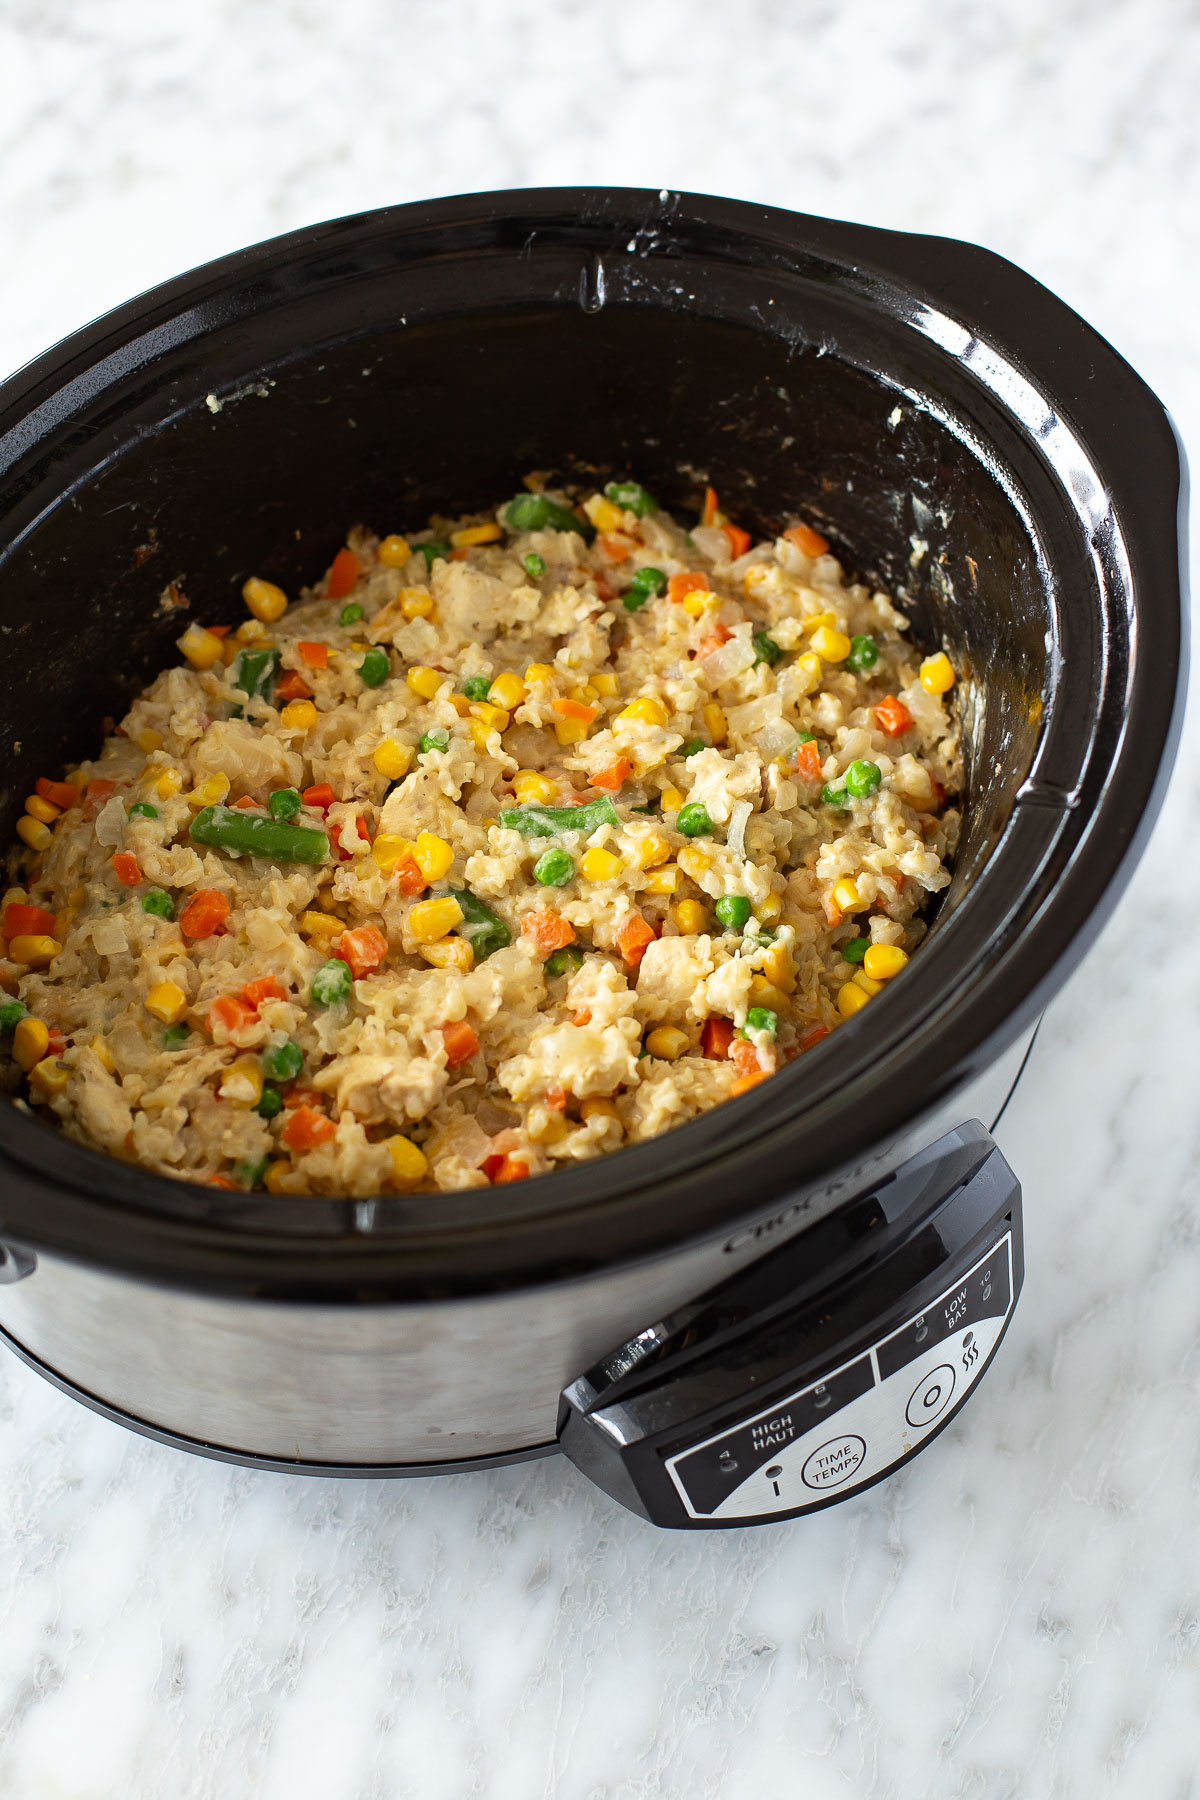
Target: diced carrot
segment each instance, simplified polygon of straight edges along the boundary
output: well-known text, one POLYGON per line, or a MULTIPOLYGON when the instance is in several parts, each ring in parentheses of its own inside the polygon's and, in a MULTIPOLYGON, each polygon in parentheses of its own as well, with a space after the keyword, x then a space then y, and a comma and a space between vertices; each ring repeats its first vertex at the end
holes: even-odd
POLYGON ((461 562, 469 559, 470 547, 461 546, 451 550, 448 561, 461 562))
POLYGON ((619 757, 611 764, 596 772, 592 777, 592 785, 597 788, 615 791, 632 775, 632 764, 624 757, 619 757))
POLYGON ((355 553, 346 547, 338 551, 328 572, 327 585, 327 594, 330 599, 341 599, 348 595, 353 589, 361 570, 361 565, 355 553))
POLYGON ((815 783, 822 781, 822 770, 818 744, 814 738, 798 746, 796 758, 798 773, 806 780, 815 783))
POLYGON ((615 597, 615 591, 600 573, 593 573, 593 579, 599 599, 606 604, 612 601, 615 597))
POLYGON ((527 1163, 520 1159, 506 1154, 502 1159, 500 1167, 490 1178, 495 1185, 510 1183, 527 1178, 530 1171, 527 1163))
POLYGON ((555 1084, 548 1088, 545 1097, 546 1105, 556 1111, 565 1111, 568 1097, 564 1088, 560 1085, 555 1084))
POLYGON ((873 708, 876 718, 881 729, 890 736, 899 736, 912 727, 914 720, 907 707, 895 696, 888 695, 873 708))
POLYGON ((302 799, 305 805, 322 811, 326 813, 335 801, 335 796, 331 786, 327 783, 319 783, 306 788, 302 793, 302 799))
POLYGON ((32 905, 13 902, 4 907, 1 929, 4 938, 11 939, 18 936, 28 935, 57 937, 57 922, 54 914, 32 905))
POLYGON ((219 890, 199 890, 189 899, 179 917, 179 927, 184 936, 194 939, 205 939, 212 936, 229 915, 230 908, 227 896, 219 890))
POLYGON ((711 485, 706 487, 701 517, 701 525, 708 528, 714 524, 718 510, 718 498, 715 489, 711 485))
POLYGON ((297 643, 297 649, 301 658, 307 666, 320 669, 326 668, 328 663, 328 646, 322 642, 302 640, 297 643))
POLYGON ((388 940, 376 926, 367 924, 342 933, 331 945, 330 954, 348 964, 355 979, 360 979, 378 969, 386 958, 389 948, 388 940))
POLYGON ((79 789, 71 783, 38 778, 35 784, 35 791, 39 796, 63 810, 67 810, 79 801, 79 789))
POLYGON ((284 1089, 282 1095, 283 1110, 291 1110, 304 1106, 314 1107, 320 1109, 326 1097, 318 1090, 296 1083, 284 1089))
POLYGON ((228 635, 231 629, 230 625, 226 624, 224 625, 213 625, 205 627, 209 634, 218 638, 222 639, 228 635))
POLYGON ((207 1184, 219 1189, 233 1191, 239 1191, 236 1183, 226 1176, 219 1174, 209 1178, 207 1184))
POLYGON ((504 1153, 493 1152, 486 1157, 479 1166, 488 1179, 492 1180, 503 1166, 506 1158, 504 1153))
POLYGON ((592 1013, 590 1008, 583 1008, 575 1014, 571 1022, 574 1027, 581 1028, 590 1024, 592 1017, 592 1013))
POLYGON ((732 633, 722 623, 718 622, 711 633, 702 640, 697 649, 697 657, 703 658, 709 655, 731 639, 732 633))
POLYGON ((828 550, 828 541, 818 532, 808 525, 800 523, 784 531, 783 536, 794 544, 803 553, 812 557, 820 556, 828 550))
POLYGON ((413 857, 410 855, 405 857, 395 866, 395 877, 402 893, 412 896, 421 893, 428 885, 427 879, 413 857))
POLYGON ((286 998, 286 989, 275 977, 269 976, 256 979, 244 985, 240 991, 240 998, 248 1006, 256 1011, 265 1000, 273 998, 286 998))
POLYGON ((113 869, 122 885, 130 887, 140 884, 142 877, 136 856, 132 852, 120 851, 113 854, 111 860, 113 869))
POLYGON ((944 805, 946 797, 946 791, 944 787, 936 777, 931 775, 930 778, 934 794, 934 804, 936 809, 940 810, 944 805))
POLYGON ((722 528, 730 546, 730 560, 735 560, 746 552, 751 546, 751 534, 740 528, 728 523, 722 528))
POLYGON ((55 1058, 61 1056, 66 1047, 66 1040, 62 1032, 56 1028, 50 1028, 48 1035, 47 1056, 55 1058))
POLYGON ((640 913, 633 913, 618 929, 614 935, 614 942, 622 957, 630 967, 635 969, 639 966, 650 943, 658 936, 655 930, 640 913))
POLYGON ((93 778, 87 785, 84 809, 84 817, 89 820, 94 819, 97 813, 115 791, 116 782, 106 778, 93 778))
POLYGON ((252 810, 257 808, 258 804, 251 796, 244 795, 232 803, 234 808, 241 810, 252 810))
POLYGON ((758 1070, 736 1078, 731 1084, 729 1090, 729 1097, 736 1097, 750 1090, 764 1081, 770 1079, 770 1072, 758 1070))
POLYGON ((216 1026, 221 1026, 232 1035, 255 1021, 256 1010, 235 994, 216 997, 210 1004, 206 1016, 210 1034, 215 1034, 216 1026))
POLYGON ((307 1105, 303 1105, 291 1111, 281 1133, 282 1140, 293 1152, 304 1152, 314 1149, 327 1142, 335 1135, 336 1128, 333 1121, 325 1114, 307 1105))
POLYGON ((822 1024, 813 1027, 801 1037, 798 1043, 798 1051, 804 1052, 812 1048, 829 1035, 829 1027, 822 1024))
POLYGON ((613 534, 603 533, 597 537, 597 547, 611 563, 618 564, 628 559, 631 553, 631 546, 626 539, 613 534))
POLYGON ((761 1067, 755 1047, 748 1039, 735 1035, 731 1040, 728 1058, 733 1064, 735 1075, 740 1077, 760 1071, 761 1067))
POLYGON ((463 1020, 443 1025, 442 1030, 448 1069, 454 1069, 474 1056, 479 1051, 479 1041, 476 1033, 469 1023, 463 1020))
POLYGON ((844 919, 844 915, 833 899, 832 892, 825 897, 824 902, 828 926, 833 929, 840 925, 844 919))
POLYGON ((527 913, 522 923, 522 934, 532 938, 543 957, 575 941, 577 935, 574 927, 559 915, 549 910, 540 910, 527 913))
POLYGON ((707 591, 711 585, 708 576, 700 572, 688 572, 674 575, 669 578, 667 588, 669 599, 673 602, 682 602, 688 593, 695 591, 707 591))
POLYGON ((598 714, 598 708, 570 698, 555 698, 552 703, 554 711, 564 718, 579 720, 590 723, 598 714))
MULTIPOLYGON (((341 846, 341 824, 336 824, 329 827, 328 836, 336 851, 340 860, 349 860, 352 853, 341 846)), ((357 815, 354 821, 358 836, 364 841, 368 843, 372 841, 362 815, 357 815)))
POLYGON ((705 1057, 716 1060, 723 1060, 728 1057, 731 1044, 734 1038, 734 1027, 729 1019, 713 1014, 706 1020, 702 1030, 701 1041, 702 1052, 705 1057))
POLYGON ((311 697, 313 690, 297 671, 288 671, 276 682, 274 692, 275 698, 287 702, 311 697))

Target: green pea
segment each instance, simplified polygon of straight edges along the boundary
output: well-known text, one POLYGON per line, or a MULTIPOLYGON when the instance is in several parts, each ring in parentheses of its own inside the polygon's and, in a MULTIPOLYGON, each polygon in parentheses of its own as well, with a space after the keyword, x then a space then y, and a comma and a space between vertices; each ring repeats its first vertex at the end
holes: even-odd
POLYGON ((300 793, 294 788, 283 788, 271 792, 268 799, 268 810, 271 817, 277 820, 288 821, 296 817, 302 809, 302 801, 300 793))
POLYGON ((535 552, 531 552, 522 557, 522 566, 531 579, 537 580, 544 576, 546 568, 545 560, 541 555, 535 552))
POLYGON ((264 1051, 262 1057, 263 1068, 267 1075, 278 1081, 291 1081, 299 1072, 303 1062, 303 1053, 299 1045, 289 1040, 282 1043, 268 1046, 264 1051))
POLYGON ((12 999, 0 1003, 0 1034, 6 1034, 12 1032, 21 1019, 27 1016, 28 1009, 20 1000, 12 999))
POLYGON ((714 829, 712 820, 707 808, 700 802, 689 802, 680 809, 676 821, 677 829, 686 837, 693 838, 712 834, 714 829))
POLYGON ((714 911, 718 919, 731 931, 740 931, 749 920, 751 909, 750 902, 746 897, 738 895, 725 895, 717 899, 714 906, 714 911))
POLYGON ((653 597, 663 593, 667 586, 667 577, 663 571, 651 566, 645 566, 635 572, 631 585, 623 597, 623 604, 626 610, 637 611, 653 597))
POLYGON ((326 961, 316 972, 313 979, 311 995, 313 1003, 328 1007, 342 1003, 349 998, 352 990, 352 976, 349 966, 342 960, 335 958, 326 961))
POLYGON ((171 921, 175 916, 175 905, 170 895, 160 888, 151 888, 141 899, 141 908, 145 913, 171 921))
POLYGON ((282 1109, 282 1098, 277 1088, 265 1084, 260 1100, 252 1109, 260 1116, 265 1119, 270 1119, 278 1115, 282 1109))
POLYGON ((778 1026, 777 1014, 769 1008, 753 1007, 748 1010, 746 1017, 746 1030, 758 1030, 775 1034, 778 1026))
POLYGON ((146 802, 136 802, 127 809, 127 818, 140 818, 157 819, 159 815, 158 810, 152 805, 146 802))
POLYGON ((240 1187, 251 1190, 261 1187, 268 1167, 268 1158, 244 1159, 236 1163, 233 1170, 234 1177, 240 1187))
POLYGON ((543 886, 563 886, 571 882, 575 875, 575 864, 569 853, 560 847, 552 847, 543 853, 534 864, 533 873, 536 880, 543 886))
POLYGON ((607 483, 604 491, 607 498, 623 510, 632 511, 640 517, 645 517, 658 511, 658 504, 641 484, 632 481, 626 482, 614 482, 607 483))
POLYGON ((178 1050, 187 1042, 191 1035, 190 1030, 186 1025, 176 1024, 167 1027, 161 1035, 161 1041, 164 1048, 170 1051, 178 1050))
POLYGON ((465 678, 461 686, 461 690, 468 699, 474 702, 486 701, 493 677, 487 674, 477 674, 465 678))
POLYGON ((784 653, 781 647, 765 632, 754 633, 752 640, 755 652, 755 665, 764 663, 773 667, 780 661, 784 653))
POLYGON ((360 621, 364 616, 362 604, 353 602, 344 607, 340 615, 340 622, 342 626, 349 626, 360 621))
POLYGON ((858 672, 864 673, 872 668, 878 663, 880 655, 879 647, 873 637, 865 634, 856 634, 851 637, 851 649, 846 660, 849 666, 858 672))
POLYGON ((388 677, 390 670, 390 661, 386 651, 378 647, 373 647, 367 651, 359 668, 360 677, 367 686, 373 688, 379 687, 388 677))
POLYGON ((443 728, 437 728, 433 730, 423 733, 419 740, 418 750, 423 753, 438 752, 445 752, 449 747, 449 732, 443 728))
POLYGON ((882 771, 874 761, 858 759, 852 762, 845 771, 843 776, 846 792, 854 798, 865 798, 879 788, 882 778, 882 771))
POLYGON ((860 936, 847 941, 841 948, 841 955, 848 963, 862 963, 871 942, 869 938, 860 936))
POLYGON ((696 737, 684 744, 678 754, 684 759, 688 759, 707 747, 704 738, 696 737))
POLYGON ((414 546, 415 551, 425 558, 428 570, 432 570, 434 562, 439 559, 448 560, 450 551, 450 545, 437 539, 414 546))
POLYGON ((582 965, 584 958, 582 950, 575 944, 554 950, 544 963, 544 970, 548 975, 557 977, 577 971, 582 965))
POLYGON ((849 800, 845 786, 826 784, 822 790, 822 803, 831 806, 839 808, 846 808, 849 804, 849 800))

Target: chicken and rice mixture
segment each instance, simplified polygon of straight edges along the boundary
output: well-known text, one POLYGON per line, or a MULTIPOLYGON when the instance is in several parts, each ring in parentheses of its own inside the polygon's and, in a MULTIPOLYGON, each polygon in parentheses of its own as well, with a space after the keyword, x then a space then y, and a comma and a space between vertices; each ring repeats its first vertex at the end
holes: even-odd
POLYGON ((236 628, 190 624, 178 640, 182 658, 136 700, 94 761, 35 784, 0 922, 0 1080, 83 1142, 168 1175, 230 1188, 343 1196, 501 1184, 652 1137, 764 1080, 866 1006, 921 941, 921 906, 946 883, 958 827, 959 737, 947 700, 955 674, 944 653, 920 659, 890 598, 847 579, 821 535, 804 523, 760 543, 724 518, 710 489, 700 525, 684 530, 637 483, 612 483, 577 504, 530 481, 530 490, 492 513, 401 538, 355 529, 321 581, 292 600, 263 578, 245 582, 246 620, 236 628))

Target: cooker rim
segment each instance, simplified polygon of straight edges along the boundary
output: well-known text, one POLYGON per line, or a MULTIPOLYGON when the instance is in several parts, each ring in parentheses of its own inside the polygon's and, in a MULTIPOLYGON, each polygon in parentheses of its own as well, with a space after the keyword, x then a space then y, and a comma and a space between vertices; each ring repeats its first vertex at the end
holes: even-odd
POLYGON ((1114 349, 1036 280, 992 252, 955 240, 888 231, 708 196, 606 188, 558 188, 462 195, 352 215, 251 245, 157 286, 63 340, 0 386, 0 481, 54 428, 30 423, 125 346, 274 270, 404 232, 471 230, 517 219, 548 231, 566 219, 579 234, 613 238, 648 218, 785 261, 824 256, 908 327, 929 332, 929 316, 953 321, 1027 379, 1080 436, 1103 473, 1130 572, 1122 597, 1131 621, 1127 705, 1106 687, 1100 713, 1117 726, 1112 761, 1089 808, 1078 803, 1088 756, 1071 786, 1034 783, 953 919, 933 934, 898 992, 885 994, 814 1054, 825 1062, 824 1101, 800 1105, 798 1063, 758 1089, 659 1138, 501 1191, 423 1195, 364 1202, 288 1198, 286 1230, 269 1218, 280 1202, 239 1201, 111 1159, 17 1113, 6 1168, 3 1227, 14 1241, 150 1278, 224 1290, 298 1296, 427 1297, 565 1278, 667 1252, 762 1213, 802 1167, 812 1188, 863 1152, 863 1132, 852 1116, 860 1095, 887 1084, 871 1120, 870 1143, 883 1143, 996 1056, 1030 1023, 1094 938, 1125 882, 1158 810, 1179 729, 1183 692, 1181 573, 1176 556, 1184 500, 1183 455, 1162 404, 1114 349), (963 924, 1011 933, 1018 901, 987 881, 1002 856, 1042 875, 1026 894, 1019 939, 978 976, 971 1006, 954 1008, 938 988, 963 924), (734 1179, 754 1138, 763 1192, 751 1199, 734 1179), (347 1232, 347 1207, 384 1211, 347 1232), (1115 452, 1120 435, 1137 441, 1136 464, 1115 452), (1098 374, 1107 392, 1103 413, 1093 403, 1098 374))

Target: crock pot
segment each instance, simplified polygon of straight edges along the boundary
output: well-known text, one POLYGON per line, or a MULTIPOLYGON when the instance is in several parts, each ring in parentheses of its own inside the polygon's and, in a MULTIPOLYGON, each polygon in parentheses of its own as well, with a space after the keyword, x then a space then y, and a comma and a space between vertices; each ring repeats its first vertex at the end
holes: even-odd
POLYGON ((0 612, 5 672, 0 825, 6 843, 35 777, 96 750, 102 727, 171 658, 182 619, 159 601, 174 580, 205 622, 234 621, 251 570, 293 589, 321 570, 356 519, 391 531, 496 501, 536 467, 579 479, 631 473, 686 516, 709 478, 739 522, 768 531, 798 516, 818 524, 850 566, 905 598, 919 639, 950 648, 962 681, 968 804, 962 846, 928 940, 903 976, 823 1044, 747 1095, 651 1143, 506 1188, 343 1202, 235 1194, 167 1180, 70 1142, 21 1101, 0 1105, 0 1326, 13 1349, 87 1404, 157 1438, 217 1457, 295 1471, 381 1475, 482 1467, 562 1449, 609 1492, 656 1523, 695 1529, 788 1517, 855 1493, 916 1453, 954 1416, 997 1350, 1021 1284, 1020 1188, 990 1136, 1044 1006, 1097 932, 1145 843, 1173 754, 1182 695, 1181 453, 1162 405, 1111 347, 1036 281, 983 249, 681 193, 572 189, 484 194, 388 209, 307 229, 229 256, 146 294, 65 341, 0 388, 0 612))

